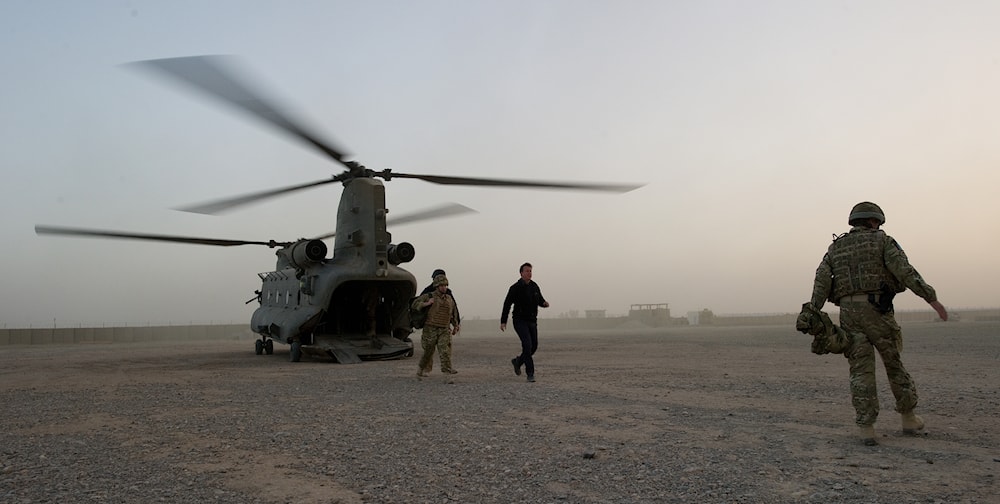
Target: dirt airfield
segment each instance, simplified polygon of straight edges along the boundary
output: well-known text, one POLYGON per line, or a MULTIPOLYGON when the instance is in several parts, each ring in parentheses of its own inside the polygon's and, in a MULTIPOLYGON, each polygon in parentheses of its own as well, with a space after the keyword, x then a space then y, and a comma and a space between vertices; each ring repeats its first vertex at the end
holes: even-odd
POLYGON ((996 503, 1000 453, 998 371, 1000 322, 904 323, 904 361, 917 383, 928 432, 920 437, 903 436, 881 366, 878 375, 882 413, 876 428, 880 446, 866 448, 856 440, 844 357, 809 353, 809 339, 788 327, 684 327, 637 330, 553 332, 541 322, 535 384, 514 375, 509 361, 519 347, 514 333, 462 334, 454 342, 456 376, 444 377, 436 367, 430 379, 416 379, 416 359, 344 365, 313 359, 288 363, 288 347, 278 345, 274 355, 254 356, 252 340, 158 343, 8 346, 0 356, 0 421, 0 502, 441 503, 684 503, 996 503))

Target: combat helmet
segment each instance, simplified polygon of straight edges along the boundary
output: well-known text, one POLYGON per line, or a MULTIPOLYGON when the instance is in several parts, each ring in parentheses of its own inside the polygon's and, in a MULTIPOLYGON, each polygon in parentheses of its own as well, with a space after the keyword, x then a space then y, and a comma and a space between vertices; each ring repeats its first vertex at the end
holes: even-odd
POLYGON ((450 285, 446 276, 442 274, 438 274, 440 275, 435 276, 433 280, 433 284, 435 288, 441 285, 446 285, 444 286, 450 285))
POLYGON ((885 224, 885 216, 881 208, 876 204, 868 201, 856 204, 852 209, 849 218, 849 224, 851 224, 857 219, 863 219, 874 218, 879 220, 880 224, 885 224))

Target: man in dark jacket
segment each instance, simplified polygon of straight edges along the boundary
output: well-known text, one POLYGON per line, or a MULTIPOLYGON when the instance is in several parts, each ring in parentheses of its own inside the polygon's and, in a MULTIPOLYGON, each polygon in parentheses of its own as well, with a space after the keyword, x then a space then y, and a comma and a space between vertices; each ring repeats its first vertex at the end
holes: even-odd
POLYGON ((528 382, 535 382, 533 356, 538 346, 537 319, 538 307, 549 307, 549 303, 544 299, 537 284, 532 281, 532 265, 526 262, 520 266, 520 279, 509 288, 503 304, 500 327, 501 331, 505 331, 510 310, 513 304, 513 322, 514 328, 521 342, 521 354, 511 360, 516 375, 521 375, 521 365, 524 366, 528 382))

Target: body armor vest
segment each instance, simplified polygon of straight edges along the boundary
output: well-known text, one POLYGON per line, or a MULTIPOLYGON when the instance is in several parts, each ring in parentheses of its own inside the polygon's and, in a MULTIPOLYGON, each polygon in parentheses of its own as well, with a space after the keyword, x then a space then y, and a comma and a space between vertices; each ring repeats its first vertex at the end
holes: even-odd
POLYGON ((452 302, 451 297, 446 294, 441 295, 436 292, 431 295, 434 302, 429 308, 425 325, 429 325, 439 327, 448 327, 452 318, 452 302))
POLYGON ((838 300, 845 296, 866 293, 876 293, 886 288, 894 292, 901 292, 906 289, 891 273, 885 266, 883 252, 887 238, 884 232, 877 230, 868 231, 862 230, 848 233, 836 239, 828 252, 832 268, 833 278, 832 300, 838 300))

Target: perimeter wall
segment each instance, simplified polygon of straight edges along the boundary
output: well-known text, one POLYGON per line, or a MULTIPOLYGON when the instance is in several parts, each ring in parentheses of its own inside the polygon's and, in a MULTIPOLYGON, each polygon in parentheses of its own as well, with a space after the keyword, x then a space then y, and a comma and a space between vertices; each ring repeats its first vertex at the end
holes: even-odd
MULTIPOLYGON (((253 340, 257 337, 249 328, 249 324, 230 324, 226 325, 195 325, 77 328, 42 328, 0 329, 0 346, 15 345, 135 343, 173 340, 180 341, 215 340, 253 340)), ((542 331, 574 331, 578 330, 605 331, 654 329, 654 327, 626 316, 615 317, 539 319, 539 326, 542 331)), ((705 327, 762 326, 785 326, 793 332, 797 313, 779 314, 754 314, 714 315, 709 324, 700 324, 705 327)), ((1000 321, 1000 308, 949 309, 950 320, 957 322, 1000 321)), ((500 334, 498 319, 465 319, 462 326, 463 334, 500 334)), ((901 324, 935 322, 938 318, 932 310, 898 311, 896 317, 901 324)), ((686 318, 672 318, 659 326, 658 330, 668 330, 672 326, 690 325, 686 318)), ((508 325, 507 332, 513 334, 513 327, 508 325)), ((830 313, 836 323, 837 317, 835 313, 830 313)))
POLYGON ((248 324, 232 325, 151 326, 132 327, 62 328, 0 329, 0 345, 27 345, 89 343, 129 343, 176 340, 182 341, 239 339, 254 339, 255 335, 251 332, 248 324))

